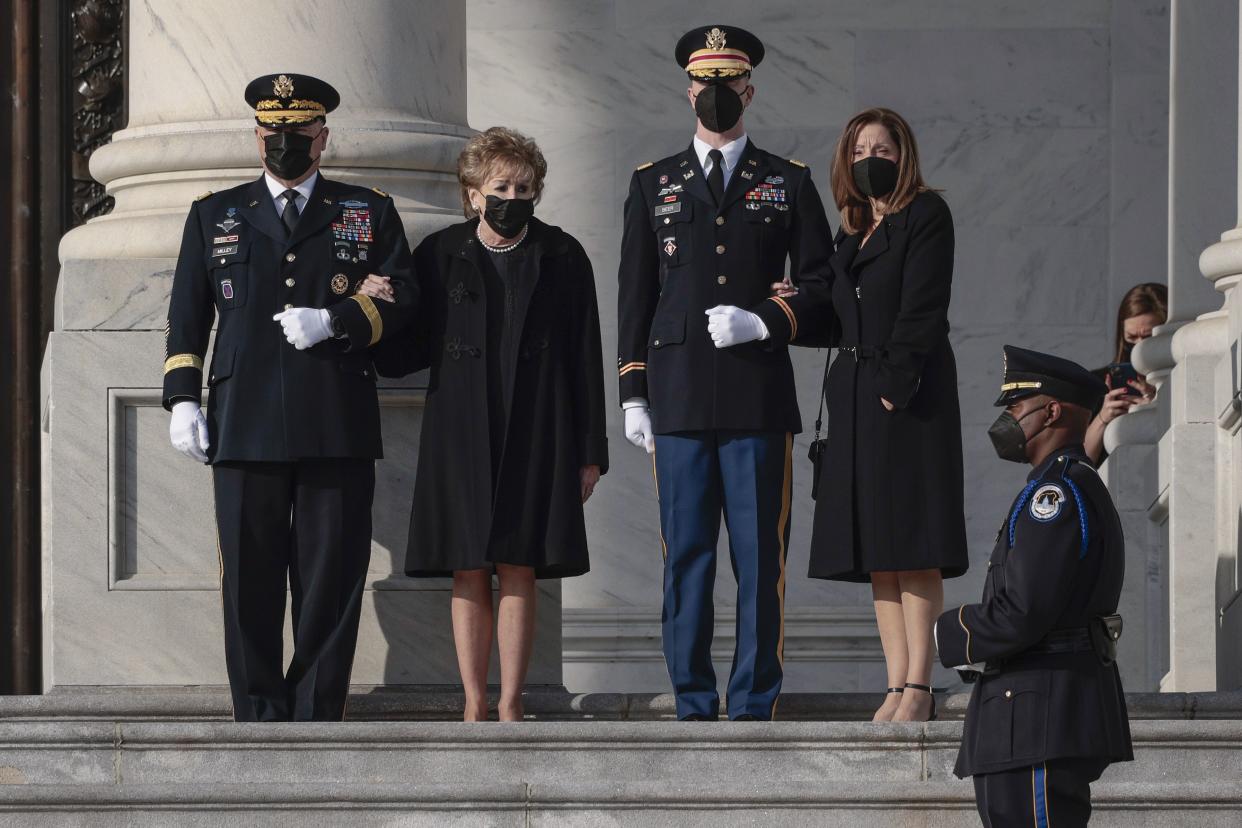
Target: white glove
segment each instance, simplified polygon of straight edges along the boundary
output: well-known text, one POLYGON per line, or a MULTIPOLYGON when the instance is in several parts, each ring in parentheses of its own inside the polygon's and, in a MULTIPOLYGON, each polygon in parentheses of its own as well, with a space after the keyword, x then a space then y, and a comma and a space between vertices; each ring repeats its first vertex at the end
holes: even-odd
POLYGON ((305 350, 332 336, 331 316, 327 310, 301 307, 297 307, 282 311, 273 316, 273 320, 280 322, 287 340, 299 350, 305 350))
POLYGON ((173 447, 192 459, 202 463, 208 462, 206 452, 209 446, 207 422, 199 404, 192 401, 182 401, 174 404, 169 429, 170 439, 173 447))
POLYGON ((626 438, 637 447, 644 448, 648 454, 652 454, 655 449, 654 438, 649 410, 646 405, 635 405, 624 410, 624 429, 626 438))
POLYGON ((753 313, 734 306, 718 306, 705 310, 708 320, 708 331, 717 349, 725 348, 735 345, 769 338, 770 334, 761 318, 753 313))

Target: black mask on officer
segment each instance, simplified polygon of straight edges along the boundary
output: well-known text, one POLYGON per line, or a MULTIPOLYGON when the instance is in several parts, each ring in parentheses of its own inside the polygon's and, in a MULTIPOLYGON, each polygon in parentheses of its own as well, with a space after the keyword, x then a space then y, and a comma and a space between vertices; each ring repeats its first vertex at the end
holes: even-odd
POLYGON ((699 91, 695 99, 694 107, 696 115, 705 128, 714 133, 725 133, 734 127, 741 118, 745 105, 742 97, 729 86, 722 82, 713 82, 699 91))
POLYGON ((263 137, 264 147, 264 163, 268 170, 277 178, 288 181, 295 180, 307 172, 315 160, 310 154, 310 150, 318 135, 314 137, 291 131, 280 131, 263 137))
POLYGON ((482 214, 483 220, 497 233, 504 238, 509 239, 516 237, 534 214, 534 198, 520 198, 504 199, 490 194, 485 196, 486 206, 482 214))
POLYGON ((898 178, 898 167, 896 163, 888 159, 875 156, 869 156, 853 163, 852 168, 853 180, 860 191, 865 195, 872 198, 882 198, 892 193, 896 186, 898 178))
POLYGON ((1044 408, 1037 408, 1017 419, 1007 410, 1002 412, 988 431, 988 435, 998 456, 1004 460, 1024 464, 1029 462, 1026 452, 1027 443, 1045 429, 1043 427, 1028 439, 1020 422, 1033 414, 1044 412, 1044 408))

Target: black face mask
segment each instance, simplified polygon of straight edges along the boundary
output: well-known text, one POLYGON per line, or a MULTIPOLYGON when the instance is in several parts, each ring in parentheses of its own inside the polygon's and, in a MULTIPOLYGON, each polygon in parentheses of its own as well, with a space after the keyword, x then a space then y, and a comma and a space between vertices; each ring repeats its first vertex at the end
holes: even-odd
MULTIPOLYGON (((1001 459, 1024 464, 1029 462, 1026 452, 1026 446, 1029 440, 1021 426, 1021 420, 1015 417, 1008 411, 1003 411, 987 432, 997 454, 1001 459)), ((1027 413, 1022 419, 1045 410, 1041 408, 1027 413)), ((1042 427, 1032 438, 1042 432, 1042 427)))
POLYGON ((881 198, 892 193, 896 185, 898 177, 898 169, 897 164, 890 160, 875 156, 870 156, 855 162, 852 166, 853 180, 860 191, 865 195, 872 198, 881 198))
POLYGON ((264 137, 264 164, 275 177, 288 181, 298 179, 310 168, 314 161, 310 154, 310 149, 316 138, 295 132, 278 132, 264 137))
POLYGON ((490 227, 501 236, 507 239, 516 238, 533 215, 534 209, 534 200, 526 198, 503 199, 494 195, 487 195, 483 218, 490 227))
POLYGON ((701 90, 695 98, 695 113, 701 123, 710 131, 716 133, 724 133, 733 128, 741 118, 745 107, 741 96, 728 86, 721 83, 713 83, 701 90))

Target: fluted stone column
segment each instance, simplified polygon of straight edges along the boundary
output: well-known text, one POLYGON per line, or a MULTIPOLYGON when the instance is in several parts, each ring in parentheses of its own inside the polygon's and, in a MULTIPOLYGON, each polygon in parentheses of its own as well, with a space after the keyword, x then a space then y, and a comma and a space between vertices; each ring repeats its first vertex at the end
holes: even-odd
MULTIPOLYGON (((162 334, 172 274, 186 212, 195 195, 252 180, 260 171, 251 115, 241 95, 249 78, 276 70, 312 74, 331 82, 341 93, 341 106, 327 118, 331 130, 324 175, 379 187, 392 193, 412 241, 460 216, 454 163, 466 136, 465 5, 457 0, 283 0, 276 2, 146 0, 129 4, 129 124, 91 158, 91 172, 117 200, 113 211, 64 237, 56 323, 44 361, 45 429, 45 686, 222 684, 225 680, 218 589, 219 575, 208 470, 178 455, 167 443, 167 416, 160 407, 162 334)), ((458 681, 449 624, 447 583, 401 577, 422 399, 422 378, 408 378, 381 391, 386 457, 378 467, 372 566, 352 682, 356 684, 432 684, 458 681)), ((559 591, 551 589, 538 619, 542 636, 530 681, 560 683, 559 591)))
POLYGON ((1234 661, 1238 630, 1228 633, 1226 619, 1236 627, 1239 619, 1222 613, 1237 590, 1236 564, 1238 491, 1233 470, 1237 425, 1227 417, 1237 384, 1237 301, 1233 289, 1242 271, 1242 229, 1228 230, 1212 245, 1220 229, 1236 223, 1239 193, 1237 144, 1212 137, 1238 135, 1239 4, 1234 0, 1175 0, 1173 7, 1172 101, 1170 143, 1170 249, 1169 268, 1170 322, 1135 350, 1134 363, 1154 379, 1168 423, 1159 441, 1158 486, 1149 513, 1152 520, 1168 529, 1168 671, 1159 686, 1166 691, 1207 691, 1237 685, 1237 670, 1230 685, 1222 656, 1234 661))

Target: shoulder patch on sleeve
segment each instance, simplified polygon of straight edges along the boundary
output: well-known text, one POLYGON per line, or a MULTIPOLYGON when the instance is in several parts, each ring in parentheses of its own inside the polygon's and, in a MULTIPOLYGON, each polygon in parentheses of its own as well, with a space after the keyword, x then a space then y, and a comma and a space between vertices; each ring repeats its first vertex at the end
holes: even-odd
POLYGON ((797 159, 789 158, 788 162, 802 168, 807 168, 807 164, 797 159))
POLYGON ((1044 523, 1053 521, 1062 513, 1066 500, 1066 493, 1057 483, 1044 483, 1038 487, 1030 498, 1029 507, 1029 513, 1032 519, 1044 523))
POLYGON ((383 197, 390 197, 389 193, 377 187, 373 187, 372 190, 378 194, 383 197))
POLYGON ((204 199, 212 195, 212 191, 208 191, 198 196, 194 199, 196 202, 204 199))
POLYGON ((649 168, 654 166, 654 162, 649 161, 639 165, 636 167, 636 171, 641 171, 649 168))

